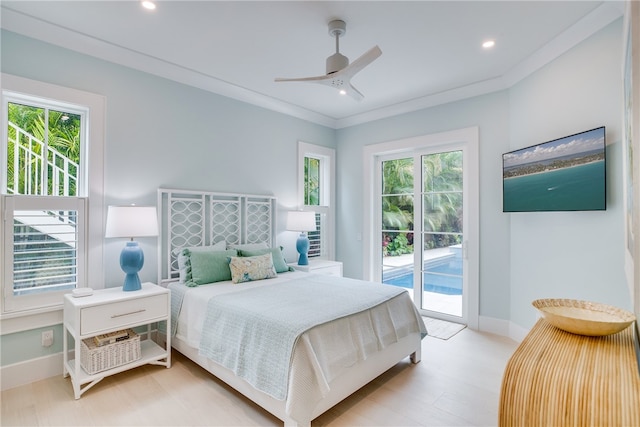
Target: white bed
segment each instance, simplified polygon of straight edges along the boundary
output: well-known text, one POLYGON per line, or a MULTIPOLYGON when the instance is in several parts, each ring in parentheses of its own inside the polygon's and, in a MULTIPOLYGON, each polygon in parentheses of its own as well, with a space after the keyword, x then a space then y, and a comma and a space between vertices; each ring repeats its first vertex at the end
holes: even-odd
MULTIPOLYGON (((236 235, 236 227, 222 227, 235 230, 233 235, 221 235, 226 242, 251 243, 264 240, 265 227, 269 228, 267 236, 273 236, 275 228, 274 199, 267 197, 267 202, 260 201, 260 206, 269 208, 260 210, 259 225, 246 223, 248 215, 244 211, 251 211, 249 198, 261 196, 247 196, 160 189, 158 193, 162 227, 165 232, 161 237, 163 245, 160 255, 161 282, 172 290, 173 295, 179 287, 181 306, 176 312, 172 346, 183 354, 266 410, 282 420, 286 426, 309 426, 312 420, 405 358, 410 357, 413 363, 419 362, 421 355, 421 340, 427 331, 408 294, 404 292, 366 309, 312 327, 297 338, 292 350, 285 397, 281 399, 255 387, 228 368, 202 355, 199 347, 203 335, 207 306, 212 298, 220 298, 239 292, 261 292, 276 286, 321 278, 301 272, 279 273, 276 278, 239 284, 220 282, 187 288, 178 279, 179 275, 175 263, 176 248, 187 246, 206 246, 220 241, 220 232, 207 233, 226 219, 219 215, 212 220, 210 213, 220 211, 215 205, 221 198, 225 204, 231 198, 239 197, 238 210, 231 209, 231 217, 240 224, 236 235), (199 241, 188 235, 184 230, 195 230, 202 235, 199 241), (262 239, 252 240, 250 230, 261 230, 262 239), (194 215, 193 202, 195 197, 196 203, 198 213, 194 215)), ((273 241, 268 238, 266 243, 271 246, 273 241)))

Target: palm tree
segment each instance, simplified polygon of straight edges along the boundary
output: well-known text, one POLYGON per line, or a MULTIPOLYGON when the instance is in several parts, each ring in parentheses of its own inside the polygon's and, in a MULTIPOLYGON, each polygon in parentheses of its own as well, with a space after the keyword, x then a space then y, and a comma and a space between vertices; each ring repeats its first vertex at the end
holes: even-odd
POLYGON ((383 228, 388 229, 408 230, 413 221, 413 158, 405 158, 387 161, 383 162, 383 189, 382 193, 383 197, 382 203, 383 217, 383 228))
POLYGON ((457 234, 462 232, 461 226, 462 216, 462 151, 454 151, 423 156, 423 170, 425 199, 423 208, 425 221, 424 230, 428 232, 441 233, 456 233, 454 234, 440 235, 436 234, 432 235, 432 240, 439 240, 431 243, 435 246, 446 246, 459 242, 460 238, 457 234))
MULTIPOLYGON (((45 123, 45 109, 21 104, 9 103, 8 114, 9 121, 39 141, 45 142, 51 148, 74 163, 79 165, 80 155, 80 126, 81 120, 80 116, 50 109, 48 113, 48 123, 45 123)), ((25 194, 26 167, 19 171, 14 170, 14 141, 18 141, 18 144, 25 144, 27 141, 18 140, 19 136, 12 127, 9 126, 7 159, 8 165, 8 183, 12 183, 17 172, 18 174, 19 185, 14 191, 20 194, 25 194)), ((41 170, 36 163, 37 158, 30 158, 31 165, 32 182, 40 182, 36 176, 41 170)), ((76 195, 76 188, 75 181, 71 181, 68 195, 76 195)), ((29 147, 38 155, 42 155, 40 145, 29 147)), ((47 194, 54 194, 51 179, 47 184, 47 194)), ((79 170, 69 170, 73 176, 77 177, 79 170)), ((59 163, 57 166, 62 167, 59 163)))
MULTIPOLYGON (((425 242, 429 247, 446 246, 460 242, 462 211, 462 151, 453 151, 422 156, 423 196, 423 213, 424 221, 423 230, 430 233, 430 241, 425 242)), ((412 157, 383 162, 382 207, 383 244, 385 248, 385 254, 399 254, 396 248, 403 246, 399 243, 393 244, 393 250, 386 250, 388 246, 395 242, 398 238, 406 240, 406 245, 411 247, 414 216, 414 162, 412 157)), ((412 248, 406 247, 410 253, 412 248)))
POLYGON ((414 198, 413 193, 414 165, 413 158, 405 158, 383 162, 382 219, 384 255, 399 255, 413 252, 413 243, 412 232, 414 217, 414 198), (389 230, 399 230, 393 233, 389 230))
POLYGON ((304 190, 304 197, 305 205, 312 206, 316 206, 320 204, 319 184, 320 182, 320 160, 315 158, 305 157, 304 166, 305 182, 306 184, 304 190))

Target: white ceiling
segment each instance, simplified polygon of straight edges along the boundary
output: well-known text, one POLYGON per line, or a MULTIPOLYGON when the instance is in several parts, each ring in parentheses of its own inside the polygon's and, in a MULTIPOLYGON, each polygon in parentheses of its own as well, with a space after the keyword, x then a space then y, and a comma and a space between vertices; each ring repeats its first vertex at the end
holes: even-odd
POLYGON ((280 1, 158 1, 156 11, 145 10, 138 1, 1 1, 1 26, 8 30, 257 105, 335 128, 340 128, 509 87, 622 15, 622 3, 611 1, 407 1, 280 1), (340 41, 340 51, 352 61, 376 44, 382 49, 383 55, 355 76, 351 83, 366 96, 360 103, 326 86, 306 83, 274 83, 274 77, 304 77, 324 74, 326 57, 335 52, 335 40, 328 35, 327 23, 336 17, 347 22, 347 31, 340 41), (496 46, 487 52, 481 48, 481 43, 488 38, 496 39, 496 46))

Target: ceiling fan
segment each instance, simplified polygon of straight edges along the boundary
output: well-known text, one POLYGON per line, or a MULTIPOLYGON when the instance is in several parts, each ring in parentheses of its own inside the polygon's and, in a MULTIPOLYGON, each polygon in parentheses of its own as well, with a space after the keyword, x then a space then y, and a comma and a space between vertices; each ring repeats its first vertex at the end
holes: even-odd
POLYGON ((346 23, 341 20, 332 20, 328 26, 330 36, 335 37, 336 43, 336 53, 330 56, 326 60, 326 75, 302 78, 276 78, 275 82, 305 82, 323 84, 338 89, 341 94, 350 96, 357 101, 363 100, 364 95, 353 86, 350 81, 353 76, 380 56, 382 52, 378 46, 375 46, 351 63, 347 57, 339 53, 339 38, 346 33, 346 23))

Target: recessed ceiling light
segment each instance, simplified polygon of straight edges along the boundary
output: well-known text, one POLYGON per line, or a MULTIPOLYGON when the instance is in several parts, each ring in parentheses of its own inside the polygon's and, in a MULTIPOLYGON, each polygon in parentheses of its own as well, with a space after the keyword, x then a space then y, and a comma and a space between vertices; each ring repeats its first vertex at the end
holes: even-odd
POLYGON ((147 9, 152 10, 156 9, 156 6, 154 2, 147 0, 143 1, 142 2, 142 6, 147 9))
POLYGON ((346 90, 342 89, 339 91, 340 95, 346 95, 347 91, 346 93, 346 90))
POLYGON ((493 40, 488 40, 484 42, 483 41, 482 46, 483 48, 487 49, 491 48, 495 46, 495 41, 493 40))

